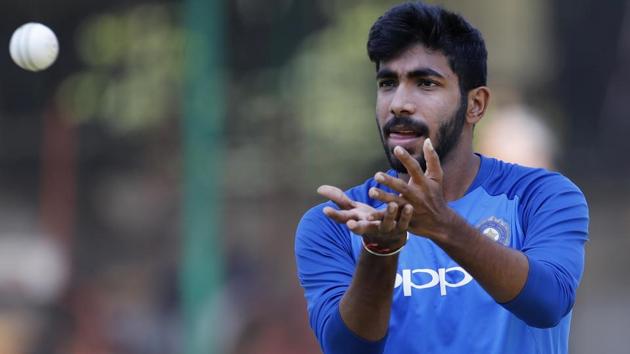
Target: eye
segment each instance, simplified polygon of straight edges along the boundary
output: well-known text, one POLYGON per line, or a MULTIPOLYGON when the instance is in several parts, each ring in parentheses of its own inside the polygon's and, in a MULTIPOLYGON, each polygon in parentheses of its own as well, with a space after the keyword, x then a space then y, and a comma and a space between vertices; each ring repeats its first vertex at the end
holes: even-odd
POLYGON ((382 80, 379 80, 378 83, 378 87, 381 88, 391 88, 395 86, 396 85, 396 81, 391 79, 386 79, 382 80))
POLYGON ((434 81, 429 79, 422 79, 418 80, 418 86, 425 88, 430 88, 434 87, 438 85, 437 82, 434 81))

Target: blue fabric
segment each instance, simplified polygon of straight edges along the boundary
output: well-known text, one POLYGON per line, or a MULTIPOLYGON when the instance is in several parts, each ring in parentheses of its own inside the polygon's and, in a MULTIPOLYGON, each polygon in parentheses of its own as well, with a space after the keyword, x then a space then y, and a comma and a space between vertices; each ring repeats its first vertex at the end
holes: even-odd
POLYGON ((369 341, 358 336, 348 329, 342 319, 339 310, 333 312, 332 316, 325 330, 324 337, 326 340, 322 342, 324 353, 345 354, 352 353, 371 354, 379 354, 383 352, 387 336, 380 340, 376 341, 369 341))
MULTIPOLYGON (((584 265, 584 245, 588 237, 588 209, 583 195, 577 187, 562 175, 541 169, 534 169, 506 163, 482 156, 480 170, 465 196, 448 205, 484 234, 507 246, 524 252, 529 262, 529 272, 525 286, 515 299, 503 304, 496 303, 471 276, 430 240, 422 237, 412 237, 399 257, 388 336, 379 342, 369 342, 357 337, 345 325, 339 315, 339 302, 349 285, 361 251, 361 239, 346 228, 328 219, 321 210, 330 203, 321 204, 308 211, 301 220, 297 230, 295 247, 298 277, 305 291, 310 324, 325 353, 564 353, 568 353, 568 339, 572 308, 584 265)), ((380 208, 384 207, 381 202, 369 198, 367 192, 373 185, 387 190, 372 179, 346 192, 352 199, 380 208)))

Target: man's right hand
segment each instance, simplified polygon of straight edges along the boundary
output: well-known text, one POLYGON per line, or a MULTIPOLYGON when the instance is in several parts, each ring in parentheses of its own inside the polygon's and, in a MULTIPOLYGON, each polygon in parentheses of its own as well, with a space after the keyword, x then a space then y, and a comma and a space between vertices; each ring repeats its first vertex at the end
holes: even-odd
POLYGON ((404 205, 401 211, 397 203, 393 202, 388 203, 385 212, 380 212, 369 205, 352 200, 340 189, 334 186, 322 185, 317 190, 318 193, 334 202, 339 208, 339 210, 329 207, 325 207, 323 211, 328 217, 335 221, 346 225, 355 234, 362 235, 366 244, 377 244, 379 248, 396 249, 402 247, 406 242, 409 223, 413 214, 413 207, 409 204, 404 205))

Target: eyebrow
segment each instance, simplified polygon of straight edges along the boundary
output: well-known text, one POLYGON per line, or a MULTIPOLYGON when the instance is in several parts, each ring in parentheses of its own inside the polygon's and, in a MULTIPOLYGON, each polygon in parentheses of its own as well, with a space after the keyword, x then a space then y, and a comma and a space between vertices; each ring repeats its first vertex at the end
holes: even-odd
MULTIPOLYGON (((409 78, 434 77, 441 78, 441 79, 445 78, 444 75, 430 68, 420 68, 407 72, 406 76, 409 78)), ((382 68, 377 72, 376 79, 391 78, 397 78, 399 74, 390 69, 382 68)))

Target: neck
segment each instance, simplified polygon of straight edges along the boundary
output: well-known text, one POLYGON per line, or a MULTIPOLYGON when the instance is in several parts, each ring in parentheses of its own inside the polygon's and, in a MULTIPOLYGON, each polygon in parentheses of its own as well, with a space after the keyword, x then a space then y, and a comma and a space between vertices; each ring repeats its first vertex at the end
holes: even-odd
POLYGON ((449 202, 463 197, 470 186, 473 182, 479 170, 480 164, 480 157, 474 154, 471 147, 469 152, 465 154, 458 154, 448 158, 442 166, 444 174, 443 181, 443 188, 445 199, 449 202))

